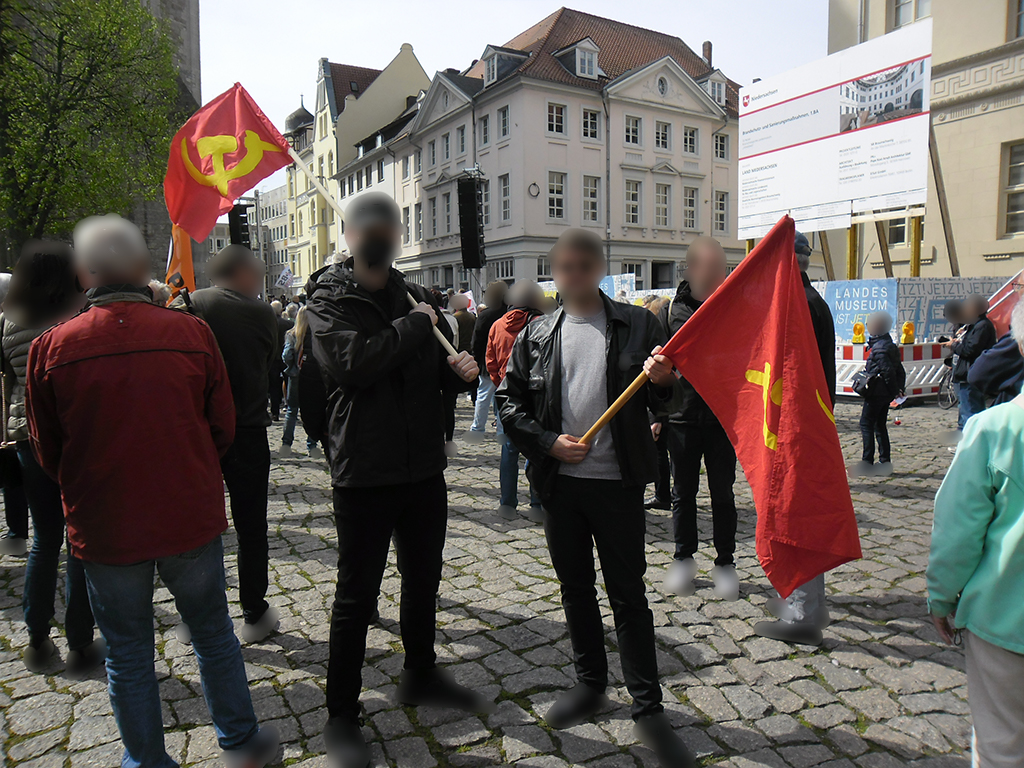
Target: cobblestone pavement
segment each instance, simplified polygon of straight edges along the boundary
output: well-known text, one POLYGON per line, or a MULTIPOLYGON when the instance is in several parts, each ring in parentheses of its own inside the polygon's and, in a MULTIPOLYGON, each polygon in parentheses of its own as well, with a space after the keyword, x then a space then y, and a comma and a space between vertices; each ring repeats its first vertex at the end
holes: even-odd
MULTIPOLYGON (((664 511, 650 515, 647 538, 648 574, 667 709, 683 737, 706 765, 853 768, 965 766, 971 731, 962 651, 941 646, 925 615, 924 577, 931 520, 931 499, 952 457, 938 438, 955 418, 930 406, 903 411, 903 426, 891 427, 896 472, 891 478, 852 481, 865 558, 834 571, 828 579, 833 620, 821 649, 803 650, 752 635, 771 590, 754 556, 754 513, 748 486, 737 483, 740 514, 738 568, 744 584, 740 601, 725 604, 711 595, 707 550, 697 555, 702 579, 695 597, 666 597, 659 587, 670 556, 670 517, 664 511)), ((572 684, 570 649, 556 583, 540 527, 524 519, 509 522, 496 516, 498 448, 491 432, 482 445, 465 445, 448 470, 450 517, 438 616, 439 659, 461 680, 500 702, 488 718, 395 704, 395 684, 403 661, 397 623, 399 580, 392 556, 380 597, 381 624, 370 629, 364 681, 365 732, 378 766, 516 766, 526 768, 654 766, 653 754, 634 741, 606 598, 602 597, 615 686, 610 705, 594 722, 555 733, 541 719, 557 691, 572 684)), ((335 538, 327 477, 321 465, 298 456, 275 463, 271 476, 271 601, 284 615, 279 633, 243 651, 258 716, 279 726, 284 743, 280 760, 310 768, 323 766, 324 682, 328 652, 328 611, 335 580, 335 538)), ((20 606, 25 560, 0 558, 0 745, 9 765, 36 768, 119 765, 121 749, 102 675, 80 682, 68 681, 58 660, 45 676, 26 673, 18 655, 27 642, 20 606)), ((169 752, 184 765, 214 765, 219 753, 201 693, 195 656, 174 638, 177 616, 168 592, 159 587, 155 596, 157 659, 169 752)), ((841 403, 836 412, 847 459, 858 457, 857 406, 841 403)), ((702 540, 711 540, 707 492, 700 497, 702 540)), ((234 583, 234 536, 227 535, 229 585, 234 583)), ((468 427, 469 406, 461 403, 459 428, 468 427)))

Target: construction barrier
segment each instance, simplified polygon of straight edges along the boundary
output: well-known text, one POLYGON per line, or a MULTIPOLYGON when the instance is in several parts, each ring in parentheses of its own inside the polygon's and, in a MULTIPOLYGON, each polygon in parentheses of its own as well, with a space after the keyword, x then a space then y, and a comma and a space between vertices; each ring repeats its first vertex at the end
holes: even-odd
MULTIPOLYGON (((909 397, 924 397, 938 394, 940 381, 948 368, 942 361, 950 355, 950 350, 937 343, 905 344, 899 346, 907 378, 905 394, 909 397)), ((836 346, 836 362, 837 374, 836 395, 853 395, 852 383, 854 375, 864 368, 869 349, 866 344, 844 344, 836 346)))

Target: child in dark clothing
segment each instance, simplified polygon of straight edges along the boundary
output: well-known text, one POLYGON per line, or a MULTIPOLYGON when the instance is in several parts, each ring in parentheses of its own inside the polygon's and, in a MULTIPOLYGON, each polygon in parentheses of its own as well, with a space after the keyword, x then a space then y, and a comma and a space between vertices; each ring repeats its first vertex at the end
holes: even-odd
POLYGON ((905 388, 906 376, 899 350, 889 334, 894 321, 888 313, 880 312, 870 316, 867 322, 869 354, 865 369, 868 374, 876 374, 863 403, 860 424, 863 441, 863 450, 860 474, 891 474, 890 444, 887 427, 887 416, 890 402, 901 394, 905 388), (877 438, 879 466, 874 468, 875 446, 877 438))

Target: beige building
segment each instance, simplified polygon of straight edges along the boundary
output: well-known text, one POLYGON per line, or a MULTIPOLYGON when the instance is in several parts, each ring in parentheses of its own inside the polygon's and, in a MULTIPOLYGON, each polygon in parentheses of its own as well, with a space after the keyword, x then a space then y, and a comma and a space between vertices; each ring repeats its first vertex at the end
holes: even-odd
POLYGON ((285 268, 289 268, 288 239, 289 205, 288 188, 286 184, 255 195, 254 203, 248 212, 253 252, 262 257, 267 267, 266 286, 267 292, 277 295, 285 291, 276 284, 285 268))
MULTIPOLYGON (((930 16, 933 21, 933 50, 930 100, 936 145, 949 206, 951 227, 962 276, 1011 276, 1024 268, 1024 0, 829 0, 829 53, 835 52, 930 16)), ((950 276, 950 262, 939 211, 936 178, 929 173, 929 192, 922 239, 922 277, 950 276)), ((896 276, 909 276, 909 221, 896 219, 886 226, 896 276)), ((860 226, 859 277, 885 276, 874 226, 860 226)), ((829 233, 837 277, 844 277, 846 248, 845 231, 829 233)))

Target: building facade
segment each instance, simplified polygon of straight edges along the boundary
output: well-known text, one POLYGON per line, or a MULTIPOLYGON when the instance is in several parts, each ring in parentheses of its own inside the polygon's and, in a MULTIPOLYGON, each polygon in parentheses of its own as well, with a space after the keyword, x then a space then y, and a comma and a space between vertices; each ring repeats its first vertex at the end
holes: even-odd
MULTIPOLYGON (((928 17, 933 20, 933 52, 929 85, 932 123, 961 274, 965 276, 1013 275, 1024 268, 1024 0, 993 0, 981 3, 966 3, 955 0, 829 0, 829 53, 838 51, 928 17)), ((940 214, 935 174, 931 172, 922 241, 922 277, 949 276, 951 268, 940 214)), ((909 276, 910 226, 902 217, 885 225, 896 276, 909 276)), ((884 277, 879 246, 872 227, 861 226, 858 257, 859 277, 884 277)), ((830 239, 837 274, 843 274, 846 252, 845 232, 837 232, 830 239)))
POLYGON ((266 293, 278 294, 282 292, 282 287, 276 285, 286 267, 290 269, 288 251, 288 225, 289 219, 288 188, 285 184, 255 195, 255 204, 249 211, 249 221, 253 251, 262 257, 267 267, 266 284, 266 293))

